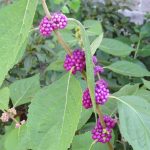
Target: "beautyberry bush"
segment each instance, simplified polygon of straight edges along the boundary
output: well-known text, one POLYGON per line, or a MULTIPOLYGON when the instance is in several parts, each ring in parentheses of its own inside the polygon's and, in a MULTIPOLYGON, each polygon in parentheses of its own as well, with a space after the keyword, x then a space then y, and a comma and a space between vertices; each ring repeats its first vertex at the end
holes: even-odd
MULTIPOLYGON (((0 10, 0 19, 3 20, 0 24, 0 31, 1 35, 0 40, 0 108, 1 112, 0 121, 1 135, 0 148, 3 150, 63 150, 118 150, 122 149, 127 150, 150 150, 150 142, 150 105, 149 101, 150 91, 150 83, 149 79, 150 73, 146 65, 142 61, 143 57, 147 57, 149 53, 148 49, 149 37, 148 31, 149 27, 147 22, 143 27, 138 26, 137 30, 138 34, 138 41, 122 42, 124 37, 113 38, 107 37, 100 24, 104 24, 105 20, 92 20, 92 17, 87 20, 76 20, 79 18, 78 14, 83 8, 80 10, 81 1, 48 1, 42 0, 39 4, 37 0, 29 1, 25 0, 16 1, 0 10), (148 44, 145 48, 143 43, 148 44)), ((102 8, 106 5, 109 6, 108 1, 102 8)), ((104 14, 94 14, 98 16, 104 14)), ((108 15, 111 15, 108 10, 108 15)))

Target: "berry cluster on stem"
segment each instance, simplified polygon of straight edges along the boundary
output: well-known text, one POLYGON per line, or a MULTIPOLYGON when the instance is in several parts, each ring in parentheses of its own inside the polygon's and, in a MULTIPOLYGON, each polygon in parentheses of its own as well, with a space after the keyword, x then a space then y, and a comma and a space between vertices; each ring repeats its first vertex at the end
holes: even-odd
MULTIPOLYGON (((108 85, 104 80, 100 80, 96 82, 96 86, 95 90, 97 94, 95 95, 96 99, 96 104, 97 102, 96 108, 99 118, 99 123, 96 127, 96 128, 100 128, 99 132, 95 132, 94 131, 95 129, 91 130, 94 135, 94 133, 97 135, 95 136, 93 135, 93 140, 94 139, 98 136, 103 137, 101 138, 96 139, 98 143, 99 142, 105 143, 108 142, 109 150, 113 150, 113 147, 110 142, 109 142, 111 138, 111 134, 112 130, 111 131, 110 127, 114 126, 115 123, 111 122, 113 120, 109 118, 104 116, 104 119, 102 113, 98 106, 98 104, 103 105, 108 100, 109 92, 108 85)), ((77 71, 78 71, 82 73, 82 74, 86 79, 85 72, 86 68, 85 61, 85 56, 84 51, 78 49, 72 52, 68 45, 65 43, 61 36, 59 32, 54 29, 53 28, 55 34, 57 37, 58 41, 66 51, 67 53, 64 64, 64 69, 65 67, 66 71, 70 71, 71 70, 74 75, 77 71)), ((91 108, 92 106, 90 95, 88 89, 85 89, 87 90, 83 93, 83 97, 87 97, 82 99, 86 101, 86 103, 83 102, 83 106, 88 107, 86 108, 91 108)), ((50 20, 51 20, 51 16, 49 11, 45 2, 45 0, 42 0, 43 7, 46 14, 46 17, 50 20)), ((94 69, 94 74, 96 75, 100 73, 100 74, 104 72, 104 70, 101 66, 95 66, 94 69)), ((96 65, 97 61, 97 60, 94 56, 93 61, 93 63, 96 65)), ((65 23, 64 27, 66 25, 65 23)))
POLYGON ((8 110, 3 112, 0 118, 1 121, 5 123, 9 121, 11 119, 15 122, 15 126, 16 128, 20 128, 21 126, 21 125, 25 124, 25 120, 23 120, 20 122, 18 122, 15 118, 15 117, 17 114, 17 112, 15 108, 14 107, 9 109, 8 110))

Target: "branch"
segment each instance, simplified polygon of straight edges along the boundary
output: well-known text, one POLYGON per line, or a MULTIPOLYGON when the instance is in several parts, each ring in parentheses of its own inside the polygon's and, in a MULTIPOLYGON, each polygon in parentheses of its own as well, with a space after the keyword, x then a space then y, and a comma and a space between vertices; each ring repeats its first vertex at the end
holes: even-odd
MULTIPOLYGON (((72 55, 72 52, 69 46, 65 43, 60 34, 58 31, 54 31, 54 32, 56 36, 58 41, 69 55, 72 55)), ((46 3, 45 0, 42 0, 42 2, 43 8, 48 19, 52 18, 51 17, 51 15, 49 11, 46 3)))
MULTIPOLYGON (((65 42, 58 31, 54 31, 54 32, 56 36, 58 41, 69 55, 72 55, 72 53, 71 49, 65 42)), ((96 105, 96 110, 99 117, 101 123, 104 128, 106 128, 106 125, 103 118, 103 115, 100 108, 99 109, 98 105, 96 105)), ((44 9, 46 15, 50 20, 51 16, 46 3, 45 0, 42 0, 43 9, 44 9)), ((112 144, 109 142, 107 143, 110 150, 114 150, 112 144)), ((82 72, 82 77, 83 75, 84 79, 86 79, 86 75, 85 72, 82 72)))

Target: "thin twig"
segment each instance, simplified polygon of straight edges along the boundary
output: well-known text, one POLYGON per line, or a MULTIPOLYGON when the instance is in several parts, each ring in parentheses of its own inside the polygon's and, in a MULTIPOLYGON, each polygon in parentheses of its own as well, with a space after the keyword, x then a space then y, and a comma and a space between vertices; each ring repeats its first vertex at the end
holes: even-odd
POLYGON ((103 114, 99 106, 97 104, 96 106, 96 110, 99 117, 101 123, 104 129, 105 127, 106 129, 106 125, 103 118, 103 114))
MULTIPOLYGON (((70 48, 65 42, 58 31, 54 31, 54 32, 56 36, 58 41, 66 51, 69 55, 72 55, 72 52, 70 48)), ((49 11, 46 3, 45 0, 42 0, 42 2, 43 8, 48 19, 52 18, 51 17, 51 15, 49 11)))
POLYGON ((136 49, 134 56, 134 59, 136 59, 139 49, 141 42, 141 36, 140 34, 139 39, 136 49))
POLYGON ((46 3, 45 0, 42 0, 42 2, 43 8, 48 19, 49 18, 50 20, 51 16, 51 15, 49 11, 46 3))
POLYGON ((70 48, 65 42, 58 31, 54 31, 54 32, 56 36, 58 41, 66 51, 71 57, 72 53, 72 52, 70 48))

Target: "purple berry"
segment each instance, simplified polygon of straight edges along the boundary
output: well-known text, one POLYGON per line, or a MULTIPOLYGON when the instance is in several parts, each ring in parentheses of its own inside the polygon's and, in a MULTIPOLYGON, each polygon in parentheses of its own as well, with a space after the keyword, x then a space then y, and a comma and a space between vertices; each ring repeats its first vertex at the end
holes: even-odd
POLYGON ((88 87, 83 93, 82 102, 83 107, 86 109, 88 109, 92 107, 92 103, 89 91, 88 87))
POLYGON ((101 84, 105 86, 107 88, 108 88, 108 84, 106 80, 102 79, 101 79, 97 81, 96 84, 100 84, 101 86, 101 84))
POLYGON ((97 58, 98 57, 94 56, 92 58, 94 64, 96 65, 97 63, 97 58))
POLYGON ((78 71, 82 72, 85 68, 86 66, 85 58, 85 54, 83 50, 77 49, 75 50, 74 50, 71 56, 67 54, 64 62, 64 67, 66 71, 70 71, 72 67, 73 68, 74 67, 73 71, 71 72, 74 74, 76 74, 77 70, 78 71))
MULTIPOLYGON (((117 122, 117 120, 110 117, 111 116, 105 115, 104 114, 103 118, 106 125, 106 127, 113 129, 115 126, 117 122)), ((97 125, 99 127, 101 127, 102 126, 99 119, 98 118, 97 125)))
POLYGON ((94 75, 97 76, 95 75, 100 74, 104 72, 104 68, 100 66, 94 66, 94 75))
POLYGON ((64 14, 60 13, 57 12, 57 13, 52 14, 51 20, 52 22, 52 26, 53 30, 62 29, 64 29, 67 25, 68 21, 66 16, 64 14))
POLYGON ((100 81, 96 83, 95 91, 96 103, 99 104, 103 105, 107 102, 109 95, 109 90, 106 85, 107 84, 102 82, 105 80, 98 80, 100 81))
MULTIPOLYGON (((96 103, 102 105, 103 105, 107 102, 109 94, 109 92, 108 85, 106 81, 102 79, 100 79, 100 80, 96 82, 95 89, 95 95, 96 103)), ((88 87, 83 93, 82 100, 82 104, 85 109, 91 108, 92 107, 92 103, 88 87)))
POLYGON ((96 142, 106 143, 110 141, 112 137, 111 135, 112 131, 111 129, 107 127, 105 128, 103 128, 103 127, 99 125, 100 126, 95 125, 97 126, 91 131, 92 135, 92 139, 98 141, 96 142))
POLYGON ((46 37, 50 36, 53 30, 51 21, 45 16, 40 23, 39 28, 39 30, 42 36, 46 37))
POLYGON ((110 117, 111 116, 105 115, 103 116, 104 120, 105 123, 108 128, 114 128, 117 122, 117 120, 110 117))

